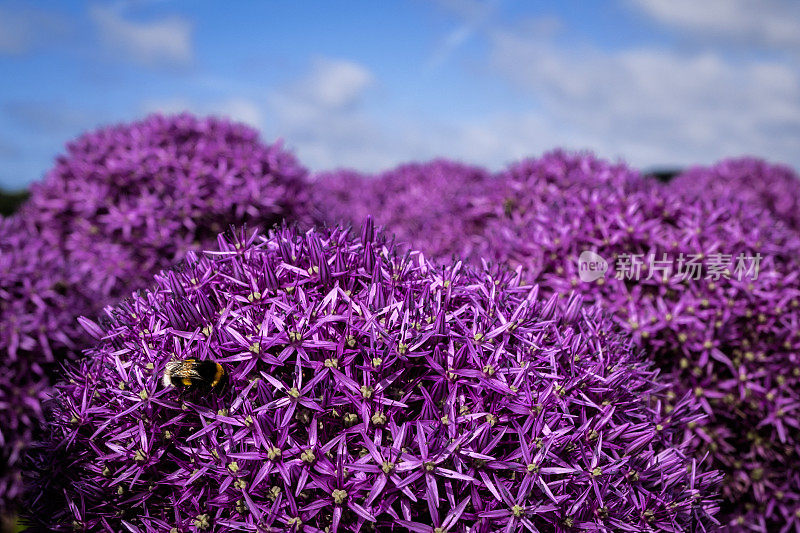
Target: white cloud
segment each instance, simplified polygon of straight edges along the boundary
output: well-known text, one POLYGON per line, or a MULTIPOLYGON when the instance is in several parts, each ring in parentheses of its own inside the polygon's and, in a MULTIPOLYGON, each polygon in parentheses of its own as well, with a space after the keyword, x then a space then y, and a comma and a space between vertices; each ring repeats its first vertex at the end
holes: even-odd
MULTIPOLYGON (((443 156, 498 168, 511 161, 558 147, 593 150, 604 157, 621 158, 642 168, 712 162, 723 157, 752 154, 800 166, 800 73, 785 62, 760 60, 736 61, 710 51, 695 53, 649 48, 634 48, 611 51, 590 47, 569 50, 558 44, 552 31, 529 32, 530 27, 556 28, 549 20, 545 26, 537 22, 521 31, 496 27, 486 31, 493 69, 528 97, 529 106, 515 112, 498 106, 494 111, 444 122, 393 106, 391 101, 372 102, 383 94, 371 91, 379 82, 366 66, 344 60, 318 59, 305 76, 269 94, 265 100, 233 97, 202 106, 181 100, 150 103, 146 110, 180 111, 225 114, 261 127, 267 139, 283 137, 305 165, 315 170, 345 166, 364 171, 378 171, 402 162, 443 156)), ((242 90, 228 87, 223 94, 238 95, 242 90)))
POLYGON ((179 97, 147 100, 140 105, 143 112, 178 113, 184 111, 205 115, 225 116, 261 129, 266 140, 282 137, 291 148, 296 150, 303 164, 315 169, 349 166, 367 170, 381 168, 388 162, 393 162, 391 146, 385 134, 372 117, 363 111, 363 101, 375 81, 373 74, 363 65, 347 60, 321 58, 315 61, 309 71, 301 78, 259 100, 243 95, 256 93, 253 87, 213 83, 214 89, 223 96, 213 99, 202 99, 179 97))
POLYGON ((314 170, 348 167, 367 172, 381 171, 400 163, 447 157, 496 169, 513 160, 559 146, 571 146, 577 149, 585 145, 570 145, 571 136, 554 128, 542 117, 534 113, 520 115, 500 114, 469 118, 456 122, 440 122, 421 115, 402 113, 385 105, 380 113, 370 112, 362 105, 371 85, 365 85, 338 106, 328 105, 329 100, 313 97, 306 86, 311 80, 324 84, 326 80, 319 72, 335 72, 338 61, 332 61, 322 69, 316 64, 312 73, 302 80, 271 96, 268 101, 267 131, 270 135, 283 137, 296 152, 303 164, 314 170))
POLYGON ((731 155, 754 154, 800 165, 800 156, 795 148, 800 145, 800 72, 785 62, 747 60, 733 61, 713 52, 687 53, 651 48, 633 48, 610 52, 595 48, 569 49, 557 46, 550 39, 542 39, 501 27, 490 33, 493 66, 541 106, 536 116, 553 130, 568 134, 566 138, 585 142, 587 147, 605 155, 623 155, 635 165, 703 163, 731 155))
MULTIPOLYGON (((379 112, 371 111, 365 103, 377 81, 368 68, 352 61, 322 58, 312 63, 310 70, 299 79, 270 94, 262 101, 237 95, 254 92, 253 88, 214 84, 218 92, 229 97, 203 101, 183 97, 148 100, 141 104, 141 112, 179 113, 186 110, 201 115, 210 114, 227 116, 262 129, 266 140, 282 137, 304 165, 314 170, 348 167, 363 171, 380 171, 402 162, 448 156, 478 162, 502 163, 525 153, 528 143, 510 143, 507 138, 510 132, 518 133, 518 122, 509 116, 459 124, 434 123, 423 116, 390 111, 392 102, 384 102, 379 112)), ((530 129, 543 132, 542 127, 530 129)), ((542 133, 548 139, 551 133, 542 133)))
POLYGON ((374 82, 373 75, 366 67, 354 62, 343 60, 320 59, 315 62, 311 71, 307 77, 299 82, 295 88, 300 99, 313 106, 336 110, 343 109, 359 103, 365 92, 374 82))
POLYGON ((301 162, 313 170, 347 167, 366 172, 381 171, 403 162, 425 160, 437 157, 451 157, 478 163, 502 163, 523 152, 520 144, 514 145, 512 151, 505 136, 512 127, 506 127, 506 117, 491 120, 447 124, 433 121, 424 116, 404 113, 391 108, 391 102, 384 102, 380 112, 370 111, 364 104, 377 80, 366 67, 347 61, 320 58, 313 66, 308 75, 268 97, 267 137, 280 136, 295 150, 301 162))
POLYGON ((800 79, 797 72, 781 63, 759 62, 732 63, 712 53, 687 55, 650 49, 633 49, 607 53, 597 49, 565 50, 554 45, 550 37, 534 38, 505 29, 489 33, 494 67, 530 97, 530 108, 517 112, 496 112, 445 123, 385 106, 379 113, 364 105, 376 80, 365 67, 340 60, 319 60, 304 78, 269 96, 265 109, 267 137, 282 136, 305 164, 315 170, 344 166, 375 172, 401 162, 443 156, 498 168, 510 161, 555 148, 590 149, 605 157, 622 158, 640 167, 709 163, 726 156, 753 154, 800 165, 800 157, 794 148, 800 144, 800 79))
POLYGON ((455 28, 448 33, 433 53, 428 63, 428 68, 434 69, 445 63, 448 58, 459 48, 471 38, 475 33, 475 29, 472 25, 464 24, 455 28))
POLYGON ((260 127, 263 123, 264 118, 262 107, 257 103, 249 99, 240 97, 234 97, 223 101, 217 106, 217 112, 236 121, 240 121, 255 127, 260 127))
POLYGON ((315 61, 309 73, 298 81, 269 95, 267 102, 268 114, 267 132, 286 138, 289 145, 295 147, 302 162, 313 168, 328 168, 338 166, 351 166, 368 169, 383 165, 387 161, 385 135, 371 117, 364 112, 363 103, 369 90, 375 83, 374 76, 365 66, 351 61, 321 58, 315 61))
POLYGON ((433 52, 426 66, 430 69, 435 69, 443 64, 462 46, 477 34, 479 29, 489 24, 501 0, 490 0, 486 1, 476 0, 438 0, 438 4, 444 8, 457 14, 461 20, 459 24, 445 35, 433 52))
POLYGON ((110 49, 124 54, 133 61, 148 66, 163 64, 173 65, 190 63, 193 58, 192 35, 193 31, 192 25, 188 20, 177 16, 146 22, 131 21, 125 18, 119 6, 98 4, 90 7, 89 14, 99 33, 101 39, 110 49))
POLYGON ((177 113, 187 111, 201 115, 225 116, 261 129, 266 140, 282 137, 297 153, 304 165, 317 169, 346 166, 367 170, 378 169, 394 161, 396 152, 388 140, 386 133, 363 109, 363 101, 375 81, 373 74, 363 65, 347 60, 322 58, 315 61, 303 77, 259 100, 244 96, 255 92, 252 87, 238 87, 227 84, 215 88, 223 97, 201 100, 182 97, 148 100, 141 104, 142 112, 177 113))
POLYGON ((800 47, 800 2, 794 0, 629 0, 627 1, 654 19, 663 24, 690 31, 702 38, 723 38, 752 45, 782 47, 800 47))

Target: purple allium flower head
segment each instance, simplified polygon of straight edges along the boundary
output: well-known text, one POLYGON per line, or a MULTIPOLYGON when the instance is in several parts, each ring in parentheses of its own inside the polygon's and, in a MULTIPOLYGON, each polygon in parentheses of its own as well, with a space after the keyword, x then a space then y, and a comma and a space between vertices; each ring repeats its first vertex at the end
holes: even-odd
POLYGON ((481 168, 441 159, 425 163, 404 164, 376 176, 364 176, 346 170, 319 174, 313 186, 318 189, 314 192, 315 203, 325 222, 359 226, 367 214, 373 216, 378 224, 394 235, 400 243, 422 251, 433 258, 450 259, 451 256, 468 257, 475 254, 475 246, 492 211, 489 199, 493 192, 491 175, 481 168))
MULTIPOLYGON (((305 206, 305 171, 281 144, 265 145, 260 141, 258 132, 244 125, 213 118, 198 118, 188 114, 165 116, 155 114, 138 122, 105 128, 88 133, 68 145, 68 154, 58 158, 56 165, 41 183, 34 185, 22 216, 35 220, 37 227, 58 227, 69 251, 72 235, 87 235, 131 248, 143 277, 147 280, 155 268, 181 260, 186 251, 212 240, 230 224, 271 225, 287 217, 294 218, 305 206)), ((127 287, 121 287, 124 293, 130 292, 127 287)))
POLYGON ((765 531, 800 528, 800 400, 800 333, 800 287, 798 267, 800 244, 797 234, 757 206, 722 196, 698 197, 689 202, 670 186, 629 177, 608 179, 608 173, 629 174, 624 168, 592 160, 581 165, 568 155, 562 164, 586 175, 566 181, 548 178, 553 160, 532 161, 505 174, 505 191, 514 191, 513 201, 503 204, 503 215, 491 224, 489 246, 495 258, 522 267, 523 275, 540 282, 544 293, 566 297, 575 290, 607 312, 669 375, 674 387, 671 399, 682 398, 688 391, 709 417, 689 427, 686 435, 700 451, 711 451, 715 465, 726 474, 723 486, 723 519, 733 526, 765 531), (579 259, 584 252, 593 252, 606 261, 609 270, 597 278, 581 278, 579 259), (745 269, 753 268, 756 255, 761 255, 757 273, 737 272, 741 255, 745 269))
POLYGON ((349 169, 341 169, 333 171, 322 172, 314 175, 310 184, 311 201, 316 219, 324 224, 342 224, 357 227, 369 216, 374 209, 375 200, 374 193, 374 178, 349 169))
POLYGON ((569 152, 561 150, 554 150, 544 154, 538 158, 529 158, 512 164, 499 175, 500 185, 509 188, 505 191, 504 206, 509 210, 520 207, 520 202, 529 201, 535 198, 530 191, 537 191, 541 196, 546 194, 557 195, 574 188, 595 188, 601 185, 615 184, 619 186, 634 184, 640 180, 640 174, 621 163, 612 163, 596 157, 589 152, 569 152))
POLYGON ((760 159, 750 158, 736 158, 724 160, 710 167, 694 167, 685 171, 673 181, 673 186, 689 198, 696 196, 712 196, 734 198, 750 203, 755 206, 764 208, 790 228, 800 231, 800 178, 795 171, 786 165, 772 164, 760 159))
POLYGON ((477 531, 703 531, 716 510, 707 490, 718 479, 684 454, 681 434, 699 417, 686 398, 665 410, 655 372, 635 354, 628 339, 575 298, 561 310, 555 298, 540 300, 536 286, 520 286, 518 278, 454 265, 435 268, 416 251, 399 255, 368 220, 359 236, 340 229, 297 232, 281 228, 267 237, 220 236, 218 252, 188 255, 184 269, 158 275, 154 287, 107 311, 110 321, 102 328, 86 319, 82 322, 101 340, 60 384, 52 444, 67 454, 63 462, 46 455, 51 470, 40 478, 46 494, 64 491, 69 504, 44 496, 37 503, 57 506, 55 520, 80 530, 181 531, 477 531), (189 358, 215 361, 226 368, 229 386, 221 391, 183 392, 159 384, 167 362, 189 358))
POLYGON ((0 354, 6 362, 0 404, 2 460, 7 463, 0 477, 0 509, 21 489, 10 480, 20 477, 16 465, 17 449, 30 439, 31 423, 41 412, 38 397, 47 386, 56 361, 76 355, 89 340, 75 319, 80 315, 96 316, 104 306, 150 281, 155 273, 181 260, 189 250, 210 245, 228 224, 270 225, 284 218, 301 220, 305 202, 305 171, 279 143, 269 146, 260 142, 257 132, 245 126, 213 118, 201 119, 187 114, 169 117, 153 115, 139 122, 105 128, 83 135, 71 144, 42 182, 33 186, 30 199, 15 216, 0 224, 0 354))
POLYGON ((80 337, 74 322, 75 314, 94 310, 89 287, 91 280, 83 269, 73 268, 62 252, 40 239, 32 239, 19 218, 0 219, 0 353, 3 361, 0 370, 0 462, 0 512, 7 511, 8 504, 18 498, 23 487, 19 461, 42 417, 41 402, 45 399, 48 382, 45 377, 49 368, 53 367, 62 350, 76 348, 75 339, 80 337))

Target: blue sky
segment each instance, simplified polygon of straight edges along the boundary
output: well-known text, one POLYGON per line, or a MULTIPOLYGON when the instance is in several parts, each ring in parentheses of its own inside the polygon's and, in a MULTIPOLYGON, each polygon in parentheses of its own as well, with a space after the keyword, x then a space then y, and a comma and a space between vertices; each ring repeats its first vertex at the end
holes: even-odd
POLYGON ((69 139, 99 125, 132 120, 154 111, 226 115, 256 126, 268 142, 280 137, 312 170, 346 166, 372 172, 399 162, 445 156, 498 168, 513 160, 559 147, 592 150, 605 157, 622 158, 640 168, 710 163, 726 156, 750 154, 800 167, 800 2, 793 0, 629 0, 544 2, 532 0, 280 1, 143 0, 104 2, 0 2, 0 187, 18 188, 42 177, 69 139))

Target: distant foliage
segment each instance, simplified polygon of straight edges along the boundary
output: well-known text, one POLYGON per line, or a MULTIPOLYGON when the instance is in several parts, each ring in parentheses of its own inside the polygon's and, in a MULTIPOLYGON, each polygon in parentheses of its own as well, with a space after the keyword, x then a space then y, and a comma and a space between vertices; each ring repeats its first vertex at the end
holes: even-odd
POLYGON ((10 192, 0 189, 0 216, 7 216, 13 214, 28 197, 28 192, 24 191, 10 192))

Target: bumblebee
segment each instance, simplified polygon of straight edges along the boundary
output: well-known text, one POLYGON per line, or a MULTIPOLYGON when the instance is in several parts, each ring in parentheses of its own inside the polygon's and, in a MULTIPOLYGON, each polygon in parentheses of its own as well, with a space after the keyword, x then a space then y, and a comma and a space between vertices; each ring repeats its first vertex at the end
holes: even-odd
POLYGON ((228 376, 223 366, 216 362, 209 360, 199 360, 192 358, 167 362, 162 379, 163 387, 173 386, 184 390, 221 390, 227 382, 228 376))

